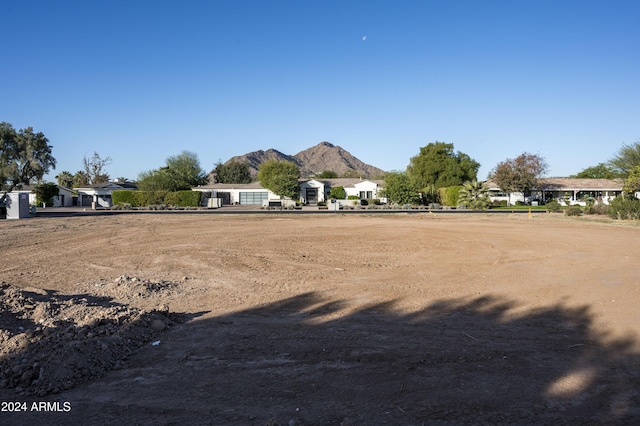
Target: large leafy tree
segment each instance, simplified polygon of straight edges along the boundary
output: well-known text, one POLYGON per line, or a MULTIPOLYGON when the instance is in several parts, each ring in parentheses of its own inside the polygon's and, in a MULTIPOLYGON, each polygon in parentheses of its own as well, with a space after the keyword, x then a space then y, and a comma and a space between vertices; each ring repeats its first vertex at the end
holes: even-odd
POLYGON ((464 182, 476 179, 480 164, 476 161, 466 154, 459 151, 455 153, 453 144, 435 141, 421 148, 419 154, 411 158, 409 166, 407 168, 407 174, 411 183, 416 191, 420 191, 424 188, 435 187, 436 190, 441 187, 445 187, 462 185, 464 182))
POLYGON ((288 161, 272 160, 268 160, 259 167, 258 174, 258 178, 262 186, 270 190, 279 196, 294 199, 298 198, 300 189, 298 180, 300 176, 299 168, 293 163, 288 161))
POLYGON ((586 168, 577 174, 571 177, 580 178, 603 179, 614 179, 620 177, 620 174, 611 167, 604 163, 599 163, 598 165, 586 168))
POLYGON ((609 160, 609 165, 618 173, 623 177, 628 177, 631 172, 636 166, 640 166, 640 141, 630 145, 624 144, 613 158, 609 160))
POLYGON ((483 210, 487 208, 491 205, 488 188, 484 182, 472 181, 465 182, 458 193, 458 204, 463 205, 470 209, 477 210, 483 210))
POLYGON ((112 161, 110 157, 103 158, 95 151, 91 157, 83 156, 83 173, 87 176, 89 185, 94 185, 109 182, 110 177, 106 170, 106 168, 112 161))
POLYGON ((51 183, 44 183, 37 185, 34 189, 36 196, 36 201, 38 205, 49 206, 53 206, 53 198, 59 195, 59 188, 57 184, 51 183))
POLYGON ((176 183, 176 190, 188 190, 195 186, 207 184, 208 180, 206 172, 201 167, 197 154, 189 151, 183 150, 180 154, 168 157, 166 161, 166 166, 176 183))
POLYGON ((545 158, 538 154, 530 154, 525 152, 514 159, 507 159, 496 166, 491 172, 489 177, 503 190, 507 192, 520 192, 527 197, 533 190, 540 187, 539 179, 544 176, 548 168, 545 158))
POLYGON ((408 174, 401 172, 388 172, 384 178, 384 187, 380 194, 386 197, 389 204, 417 204, 419 200, 419 195, 411 183, 408 174))
POLYGON ((31 127, 16 131, 10 123, 2 122, 0 126, 0 189, 8 192, 34 181, 39 181, 51 168, 55 169, 56 160, 52 155, 52 147, 43 133, 34 133, 31 127))
POLYGON ((140 173, 138 177, 138 188, 146 191, 157 190, 174 191, 187 190, 199 185, 206 184, 208 180, 205 172, 200 165, 197 154, 187 151, 182 151, 180 154, 168 157, 166 161, 166 166, 153 170, 140 173))
POLYGON ((249 164, 244 161, 234 161, 230 161, 224 164, 220 162, 216 164, 213 172, 215 176, 215 183, 244 184, 252 182, 252 177, 250 171, 249 164))

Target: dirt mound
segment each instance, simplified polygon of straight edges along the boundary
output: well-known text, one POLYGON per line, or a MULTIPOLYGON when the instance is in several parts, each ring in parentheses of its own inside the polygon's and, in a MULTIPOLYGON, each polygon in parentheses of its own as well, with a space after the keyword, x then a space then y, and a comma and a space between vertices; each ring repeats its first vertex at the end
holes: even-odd
MULTIPOLYGON (((116 303, 107 297, 97 297, 89 295, 65 295, 38 289, 25 289, 3 282, 0 287, 0 388, 11 388, 21 395, 33 395, 42 396, 68 389, 79 383, 101 376, 107 371, 121 367, 124 360, 136 349, 149 342, 174 322, 167 309, 147 310, 116 303)), ((155 290, 163 291, 171 287, 172 283, 144 283, 140 280, 140 286, 146 290, 137 292, 148 295, 155 290)))

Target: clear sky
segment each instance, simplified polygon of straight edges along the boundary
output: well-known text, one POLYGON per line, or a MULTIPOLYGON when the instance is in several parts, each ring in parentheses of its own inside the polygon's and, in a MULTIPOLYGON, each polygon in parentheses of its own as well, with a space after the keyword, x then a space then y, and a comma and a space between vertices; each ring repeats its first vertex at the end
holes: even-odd
POLYGON ((213 0, 207 1, 119 0, 97 1, 1 0, 0 7, 1 82, 0 118, 18 129, 30 126, 48 136, 58 163, 48 180, 64 169, 74 173, 94 151, 113 160, 107 170, 112 177, 136 178, 139 172, 163 166, 167 157, 188 150, 196 153, 207 172, 220 160, 270 147, 291 155, 324 141, 341 146, 359 159, 385 170, 404 170, 412 156, 431 141, 448 142, 480 163, 480 180, 499 162, 525 152, 543 154, 550 166, 549 176, 567 176, 611 158, 622 145, 640 141, 640 0, 605 0, 478 0, 366 1, 344 0, 213 0))

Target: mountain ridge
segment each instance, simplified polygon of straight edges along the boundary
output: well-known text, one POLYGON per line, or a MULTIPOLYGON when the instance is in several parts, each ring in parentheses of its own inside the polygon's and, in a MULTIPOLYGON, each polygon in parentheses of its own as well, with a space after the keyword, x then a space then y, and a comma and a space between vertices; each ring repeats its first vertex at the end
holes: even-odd
POLYGON ((265 150, 258 150, 230 158, 225 164, 234 161, 247 161, 252 176, 256 176, 260 165, 269 160, 291 161, 298 166, 303 177, 311 177, 326 171, 332 171, 341 177, 358 177, 370 179, 384 174, 383 170, 362 161, 341 147, 334 145, 329 142, 323 141, 316 145, 301 151, 294 155, 289 155, 272 148, 265 150))

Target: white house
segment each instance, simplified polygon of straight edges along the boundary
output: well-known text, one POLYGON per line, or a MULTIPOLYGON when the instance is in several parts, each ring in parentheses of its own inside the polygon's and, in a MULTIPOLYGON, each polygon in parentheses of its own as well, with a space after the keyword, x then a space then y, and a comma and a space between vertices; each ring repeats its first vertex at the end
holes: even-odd
POLYGON ((606 179, 553 178, 542 178, 540 181, 540 188, 533 191, 531 196, 526 199, 523 194, 519 192, 507 193, 499 188, 493 181, 489 180, 485 182, 489 188, 491 201, 498 201, 506 200, 510 206, 518 202, 540 202, 545 203, 551 200, 555 200, 562 204, 579 205, 586 206, 586 199, 592 198, 599 203, 609 204, 610 201, 621 194, 624 182, 619 179, 610 180, 606 179))
POLYGON ((136 184, 131 182, 108 182, 90 186, 73 188, 77 191, 78 195, 77 206, 106 207, 112 207, 112 192, 115 190, 133 190, 137 189, 136 184))
MULTIPOLYGON (((74 194, 72 190, 68 188, 58 185, 59 192, 59 196, 54 196, 53 201, 53 205, 41 206, 36 206, 40 208, 47 207, 69 207, 73 205, 74 194)), ((19 190, 15 190, 11 192, 24 192, 28 193, 29 203, 31 205, 36 205, 36 201, 37 197, 34 191, 33 193, 34 186, 30 185, 25 185, 19 190)), ((0 196, 4 194, 0 193, 0 196)))
POLYGON ((233 205, 237 204, 248 205, 261 205, 266 201, 270 199, 274 200, 280 198, 271 191, 262 187, 259 182, 254 182, 247 184, 219 184, 205 185, 192 188, 195 191, 199 191, 204 193, 203 204, 207 205, 206 198, 220 198, 222 201, 221 205, 233 205))
POLYGON ((379 194, 384 182, 380 180, 364 180, 357 178, 335 178, 331 179, 312 179, 300 181, 300 199, 307 204, 314 204, 320 201, 326 201, 332 188, 343 187, 347 197, 351 196, 355 196, 361 199, 373 199, 380 198, 379 194))
MULTIPOLYGON (((331 188, 343 186, 347 196, 354 195, 361 199, 372 198, 379 198, 379 193, 384 181, 372 181, 355 178, 338 178, 334 179, 303 179, 299 181, 300 185, 299 200, 306 204, 314 204, 327 201, 331 188)), ((223 205, 239 204, 244 205, 264 205, 270 201, 279 201, 280 197, 262 186, 257 181, 247 184, 219 184, 205 185, 191 188, 195 191, 200 191, 204 193, 206 198, 220 198, 223 205)), ((206 206, 206 200, 202 202, 206 206)))

